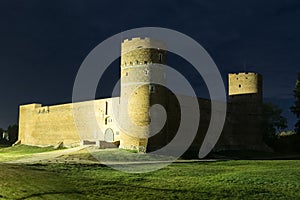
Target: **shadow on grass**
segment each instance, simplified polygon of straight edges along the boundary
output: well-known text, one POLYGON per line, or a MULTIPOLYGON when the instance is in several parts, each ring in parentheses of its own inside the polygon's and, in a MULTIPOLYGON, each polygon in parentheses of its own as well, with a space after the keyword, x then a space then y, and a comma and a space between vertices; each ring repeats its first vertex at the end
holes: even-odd
POLYGON ((215 159, 224 159, 243 160, 299 160, 300 158, 300 153, 283 153, 271 152, 267 152, 248 150, 235 150, 237 151, 232 150, 230 151, 226 151, 214 152, 209 155, 208 158, 215 159))
POLYGON ((52 191, 54 192, 49 192, 37 193, 29 195, 24 197, 18 198, 15 200, 22 200, 36 197, 38 198, 42 198, 49 195, 50 196, 53 198, 54 196, 52 195, 58 195, 60 196, 63 195, 65 199, 67 195, 71 195, 69 196, 73 198, 77 197, 77 198, 79 197, 84 198, 85 196, 82 192, 78 191, 64 191, 60 192, 52 191))

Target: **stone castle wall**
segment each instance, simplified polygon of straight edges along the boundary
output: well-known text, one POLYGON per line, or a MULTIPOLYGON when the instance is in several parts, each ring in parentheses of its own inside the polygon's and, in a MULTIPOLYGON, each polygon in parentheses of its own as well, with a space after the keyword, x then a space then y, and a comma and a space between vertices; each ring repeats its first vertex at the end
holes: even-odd
POLYGON ((78 146, 84 140, 96 141, 105 139, 105 131, 108 129, 112 129, 114 133, 114 141, 120 141, 119 130, 113 120, 112 111, 113 113, 113 106, 117 108, 118 104, 119 98, 111 98, 107 99, 104 99, 71 104, 66 104, 54 106, 43 106, 40 104, 33 104, 20 106, 19 128, 19 139, 22 144, 47 146, 48 145, 55 145, 61 142, 63 142, 65 146, 78 146))
MULTIPOLYGON (((19 130, 19 139, 23 144, 38 145, 54 145, 62 141, 65 146, 77 146, 84 140, 94 141, 103 140, 111 142, 120 140, 120 148, 153 151, 169 143, 174 137, 177 132, 180 122, 180 107, 175 95, 163 86, 150 83, 154 81, 160 83, 165 83, 165 70, 163 66, 166 62, 166 53, 163 49, 165 44, 147 38, 133 38, 122 43, 121 70, 121 92, 120 97, 103 99, 78 103, 53 106, 43 106, 39 104, 32 104, 20 106, 19 130), (150 107, 155 104, 159 104, 165 107, 168 118, 164 126, 159 133, 149 138, 151 119, 149 115, 150 107), (137 127, 141 132, 136 131, 137 127)), ((258 149, 263 146, 260 125, 262 98, 262 77, 255 73, 237 73, 228 75, 229 92, 229 100, 226 121, 221 137, 216 146, 215 150, 239 149, 258 149)), ((209 125, 211 113, 211 104, 210 100, 198 98, 200 110, 200 119, 198 132, 189 150, 197 151, 199 150, 209 125)), ((184 97, 188 100, 194 97, 184 97)))

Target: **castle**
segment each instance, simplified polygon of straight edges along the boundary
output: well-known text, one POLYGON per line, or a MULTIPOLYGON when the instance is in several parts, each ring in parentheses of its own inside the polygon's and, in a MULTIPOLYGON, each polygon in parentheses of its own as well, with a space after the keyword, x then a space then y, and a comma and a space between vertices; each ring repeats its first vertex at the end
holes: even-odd
MULTIPOLYGON (((160 81, 165 81, 165 70, 163 66, 166 62, 166 52, 160 42, 147 38, 133 38, 124 40, 121 47, 121 86, 120 97, 101 99, 83 102, 51 106, 43 106, 37 103, 20 106, 19 117, 19 142, 28 145, 55 145, 62 142, 64 146, 78 146, 86 141, 95 142, 104 141, 114 143, 119 143, 119 148, 134 149, 141 151, 153 151, 169 143, 176 134, 180 121, 180 107, 175 95, 163 86, 150 83, 153 78, 160 81), (150 107, 156 104, 164 105, 167 115, 166 122, 158 134, 150 137, 149 132, 149 125, 151 121, 149 114, 150 107), (95 118, 98 124, 90 123, 95 118), (74 109, 76 113, 76 121, 74 117, 74 109), (143 85, 132 84, 137 82, 143 85), (137 133, 136 126, 140 128, 137 133), (121 122, 121 128, 117 122, 121 122)), ((246 149, 262 150, 266 148, 263 142, 261 128, 262 84, 262 76, 256 73, 244 73, 233 73, 228 75, 229 101, 227 105, 227 114, 223 132, 213 150, 246 149)), ((197 98, 201 112, 198 132, 189 150, 199 150, 208 127, 211 114, 211 101, 207 99, 197 98)), ((183 98, 192 98, 187 96, 183 98)))

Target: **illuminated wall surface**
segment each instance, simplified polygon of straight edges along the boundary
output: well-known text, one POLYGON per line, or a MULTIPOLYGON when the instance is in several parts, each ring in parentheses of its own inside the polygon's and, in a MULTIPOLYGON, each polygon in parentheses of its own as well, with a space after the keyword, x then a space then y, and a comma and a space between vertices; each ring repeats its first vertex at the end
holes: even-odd
MULTIPOLYGON (((162 64, 166 64, 166 53, 163 49, 165 44, 146 38, 133 38, 122 43, 121 70, 121 97, 103 99, 78 103, 52 106, 43 106, 39 104, 20 105, 19 124, 19 139, 22 144, 37 145, 55 145, 61 142, 66 146, 79 146, 82 140, 95 141, 104 140, 109 142, 120 141, 120 148, 135 149, 141 151, 155 150, 169 143, 176 133, 180 122, 180 107, 176 98, 169 90, 162 86, 149 83, 153 80, 160 82, 165 82, 165 69, 162 64), (149 109, 153 104, 160 104, 165 107, 168 117, 165 125, 160 132, 153 137, 149 138, 149 126, 150 122, 149 109), (134 130, 136 126, 143 130, 143 134, 134 130), (129 121, 135 125, 131 127, 129 121), (97 123, 92 123, 95 118, 97 123)), ((229 99, 226 122, 221 136, 214 150, 237 149, 262 149, 266 148, 262 141, 262 135, 260 126, 262 97, 262 77, 255 73, 234 73, 228 75, 229 99)), ((199 150, 210 121, 210 100, 198 98, 200 114, 199 130, 190 150, 199 150)), ((186 99, 193 98, 185 96, 186 99)))

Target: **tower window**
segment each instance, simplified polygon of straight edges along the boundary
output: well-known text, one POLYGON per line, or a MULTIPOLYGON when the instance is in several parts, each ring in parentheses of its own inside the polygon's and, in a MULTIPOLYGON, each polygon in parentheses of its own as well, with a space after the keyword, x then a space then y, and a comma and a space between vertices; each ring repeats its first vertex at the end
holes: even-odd
POLYGON ((155 93, 155 86, 153 85, 149 85, 149 89, 150 93, 155 93))
POLYGON ((159 62, 162 63, 162 59, 163 57, 162 53, 159 53, 159 62))
POLYGON ((147 64, 147 61, 144 61, 144 64, 147 64))
POLYGON ((105 115, 108 115, 108 102, 106 102, 105 111, 105 115))
POLYGON ((127 73, 126 71, 125 76, 128 76, 128 72, 127 73))
POLYGON ((149 70, 147 68, 145 71, 145 75, 148 75, 149 74, 149 70))
POLYGON ((241 88, 241 85, 239 85, 239 88, 241 88))
POLYGON ((139 62, 140 61, 136 60, 136 64, 139 64, 139 62))

